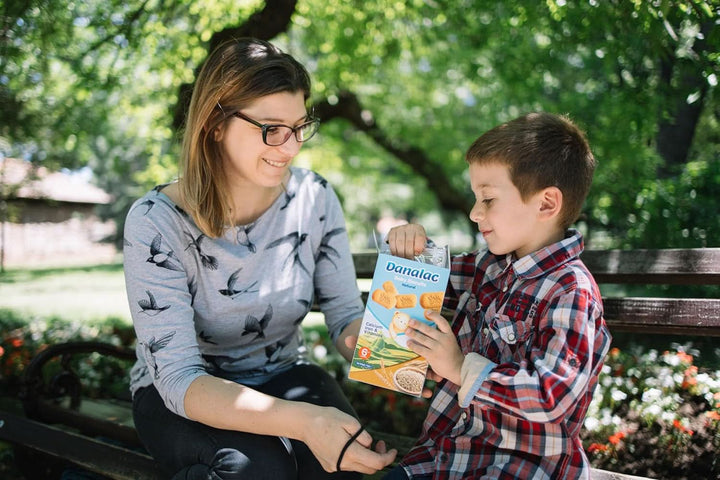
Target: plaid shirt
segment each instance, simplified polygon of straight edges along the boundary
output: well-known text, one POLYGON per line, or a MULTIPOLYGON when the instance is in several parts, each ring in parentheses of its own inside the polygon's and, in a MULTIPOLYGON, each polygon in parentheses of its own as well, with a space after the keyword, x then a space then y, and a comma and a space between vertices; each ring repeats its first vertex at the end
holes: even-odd
POLYGON ((564 240, 514 261, 511 256, 495 256, 488 252, 475 252, 454 257, 444 307, 454 311, 453 328, 463 353, 476 352, 487 365, 473 378, 463 379, 463 391, 469 394, 459 399, 460 387, 446 380, 438 384, 418 442, 400 463, 411 478, 446 479, 535 479, 572 479, 589 477, 589 465, 578 437, 611 339, 604 321, 601 297, 594 279, 578 257, 583 249, 582 234, 570 229, 564 240))

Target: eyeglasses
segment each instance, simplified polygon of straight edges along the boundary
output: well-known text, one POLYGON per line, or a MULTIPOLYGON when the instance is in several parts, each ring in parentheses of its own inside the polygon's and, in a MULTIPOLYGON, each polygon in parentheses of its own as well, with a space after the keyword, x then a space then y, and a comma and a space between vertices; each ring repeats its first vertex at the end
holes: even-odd
POLYGON ((293 133, 298 142, 305 142, 314 136, 318 131, 320 122, 318 118, 308 117, 307 121, 295 127, 291 127, 283 124, 262 124, 237 111, 233 115, 262 129, 262 138, 264 143, 269 146, 278 146, 286 143, 293 133))

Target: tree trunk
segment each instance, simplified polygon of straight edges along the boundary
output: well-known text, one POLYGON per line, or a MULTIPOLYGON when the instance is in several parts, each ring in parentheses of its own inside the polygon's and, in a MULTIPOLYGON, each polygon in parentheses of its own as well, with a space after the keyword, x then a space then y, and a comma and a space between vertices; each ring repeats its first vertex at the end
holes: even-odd
POLYGON ((658 177, 667 178, 678 174, 681 167, 687 162, 694 135, 702 112, 708 90, 708 84, 703 75, 704 65, 697 60, 706 56, 707 43, 706 39, 713 27, 712 22, 708 21, 704 24, 692 50, 695 58, 687 59, 679 59, 674 54, 662 60, 660 66, 660 78, 663 85, 660 91, 665 91, 670 100, 668 105, 664 106, 665 110, 660 112, 656 142, 656 149, 664 162, 658 167, 658 177))

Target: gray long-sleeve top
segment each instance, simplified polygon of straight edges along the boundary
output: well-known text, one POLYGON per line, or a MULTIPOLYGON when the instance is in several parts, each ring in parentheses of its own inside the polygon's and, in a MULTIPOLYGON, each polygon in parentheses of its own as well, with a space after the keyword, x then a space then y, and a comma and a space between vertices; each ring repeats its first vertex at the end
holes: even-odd
POLYGON ((324 316, 332 340, 353 320, 362 317, 363 305, 358 288, 341 207, 334 191, 324 178, 311 171, 293 167, 285 191, 261 217, 251 224, 227 229, 223 238, 213 239, 202 234, 190 216, 175 204, 157 187, 134 203, 127 216, 124 233, 124 265, 127 293, 137 338, 137 361, 131 372, 131 393, 153 382, 169 409, 185 418, 184 399, 187 388, 197 377, 208 374, 250 385, 266 380, 274 373, 306 359, 300 325, 316 298, 324 316))

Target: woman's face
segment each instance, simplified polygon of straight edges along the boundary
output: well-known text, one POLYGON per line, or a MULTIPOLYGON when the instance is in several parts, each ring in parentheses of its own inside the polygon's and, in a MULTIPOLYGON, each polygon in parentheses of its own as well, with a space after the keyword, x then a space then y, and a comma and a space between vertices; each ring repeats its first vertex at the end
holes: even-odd
MULTIPOLYGON (((264 143, 261 128, 244 119, 232 116, 225 125, 215 132, 215 140, 222 144, 224 169, 231 186, 251 186, 271 188, 277 187, 285 177, 293 159, 299 152, 301 145, 293 134, 284 144, 277 146, 269 146, 264 143)), ((239 112, 245 116, 261 124, 282 124, 292 127, 302 124, 307 118, 303 92, 282 92, 261 97, 239 112)))

